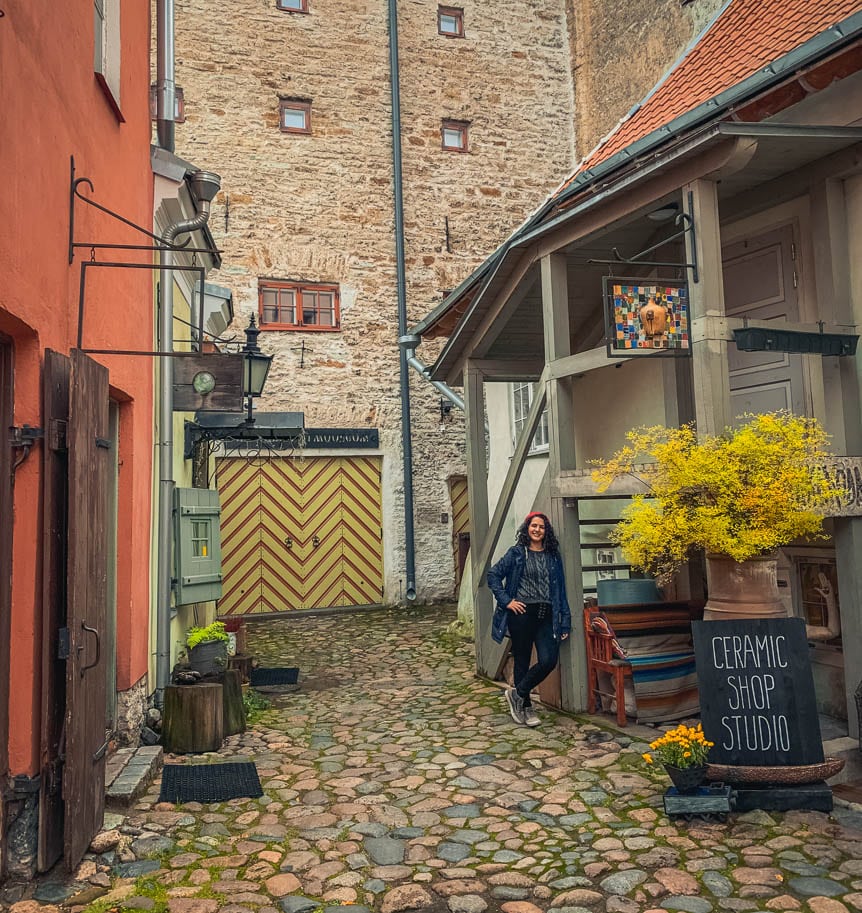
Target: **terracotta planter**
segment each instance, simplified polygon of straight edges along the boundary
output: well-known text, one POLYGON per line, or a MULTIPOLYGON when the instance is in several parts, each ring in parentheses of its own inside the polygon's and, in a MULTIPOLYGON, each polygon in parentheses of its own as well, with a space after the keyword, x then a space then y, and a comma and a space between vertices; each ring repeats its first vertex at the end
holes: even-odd
POLYGON ((773 557, 761 557, 738 562, 724 555, 708 555, 707 560, 707 575, 708 597, 704 612, 704 620, 742 619, 786 617, 787 611, 780 597, 777 582, 777 559, 773 557))
POLYGON ((682 794, 695 792, 704 781, 706 776, 707 769, 706 765, 684 768, 680 768, 665 764, 664 767, 677 791, 682 794))

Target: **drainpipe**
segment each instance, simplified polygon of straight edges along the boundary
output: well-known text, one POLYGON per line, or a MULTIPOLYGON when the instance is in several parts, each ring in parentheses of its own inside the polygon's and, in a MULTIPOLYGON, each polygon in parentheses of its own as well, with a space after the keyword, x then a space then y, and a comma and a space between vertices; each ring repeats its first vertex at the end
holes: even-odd
MULTIPOLYGON (((173 475, 173 392, 174 372, 173 357, 166 355, 159 357, 159 405, 158 416, 159 438, 157 445, 159 478, 157 557, 156 704, 162 708, 164 699, 164 690, 170 679, 171 640, 170 636, 173 563, 172 545, 173 493, 175 485, 173 475)), ((203 227, 208 221, 211 203, 221 185, 221 177, 210 172, 197 171, 187 177, 193 198, 197 201, 199 212, 194 218, 174 223, 167 227, 161 239, 165 245, 173 245, 177 237, 203 227)), ((159 280, 160 301, 158 342, 160 352, 173 352, 173 275, 174 251, 170 249, 161 252, 159 280)))
POLYGON ((410 411, 409 373, 406 347, 402 342, 407 333, 406 281, 404 243, 403 189, 402 181, 400 102, 397 20, 397 0, 388 0, 389 49, 392 116, 392 147, 394 186, 394 210, 396 255, 401 415, 405 526, 405 559, 406 597, 408 601, 416 600, 413 488, 411 418, 410 411))
POLYGON ((415 355, 415 349, 420 341, 420 337, 413 335, 400 338, 398 343, 407 349, 407 361, 410 367, 414 368, 424 380, 428 382, 450 402, 457 408, 463 412, 465 411, 464 399, 443 382, 429 378, 430 368, 415 355))
POLYGON ((158 0, 157 5, 157 134, 159 146, 170 152, 175 152, 175 125, 174 121, 176 102, 175 63, 174 0, 158 0))

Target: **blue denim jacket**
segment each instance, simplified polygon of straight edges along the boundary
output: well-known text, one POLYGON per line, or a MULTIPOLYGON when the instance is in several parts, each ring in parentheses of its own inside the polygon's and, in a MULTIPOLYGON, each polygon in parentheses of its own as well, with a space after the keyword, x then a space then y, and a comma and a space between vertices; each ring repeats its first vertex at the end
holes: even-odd
MULTIPOLYGON (((497 563, 490 568, 487 575, 487 583, 497 602, 492 622, 492 638, 499 643, 508 635, 508 617, 510 613, 506 607, 510 601, 516 597, 526 561, 526 548, 522 546, 512 546, 497 563)), ((559 640, 563 634, 571 633, 571 615, 567 597, 561 557, 557 554, 549 556, 549 581, 554 637, 559 640)))

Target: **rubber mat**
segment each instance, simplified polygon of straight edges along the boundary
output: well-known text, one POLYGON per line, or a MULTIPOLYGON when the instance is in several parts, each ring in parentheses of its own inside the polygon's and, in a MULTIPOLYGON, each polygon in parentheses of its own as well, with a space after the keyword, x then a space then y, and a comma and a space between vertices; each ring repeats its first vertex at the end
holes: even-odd
POLYGON ((298 680, 299 668, 257 668, 251 670, 250 679, 251 686, 265 686, 288 685, 296 684, 298 680))
POLYGON ((197 802, 209 803, 226 801, 233 798, 260 797, 263 793, 255 764, 250 762, 192 765, 164 764, 159 801, 172 803, 197 802))

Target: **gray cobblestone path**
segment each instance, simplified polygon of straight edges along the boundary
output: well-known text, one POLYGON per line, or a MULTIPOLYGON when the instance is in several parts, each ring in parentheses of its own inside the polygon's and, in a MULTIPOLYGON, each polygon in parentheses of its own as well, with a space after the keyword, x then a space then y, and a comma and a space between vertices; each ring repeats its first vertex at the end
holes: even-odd
MULTIPOLYGON (((472 646, 445 634, 453 615, 446 609, 416 609, 260 622, 250 626, 250 649, 263 665, 298 665, 301 670, 300 689, 273 697, 271 707, 247 734, 229 739, 218 759, 256 761, 265 797, 208 805, 157 805, 158 781, 99 854, 86 859, 79 877, 92 887, 92 898, 64 895, 73 910, 149 910, 176 913, 355 913, 412 910, 503 913, 639 913, 643 911, 793 911, 823 913, 862 912, 862 814, 846 808, 832 814, 750 812, 721 823, 668 821, 662 811, 663 774, 646 768, 630 735, 544 710, 538 729, 515 726, 499 689, 473 677, 472 646)), ((61 886, 40 885, 41 896, 12 905, 14 913, 47 913, 63 898, 61 886)))

